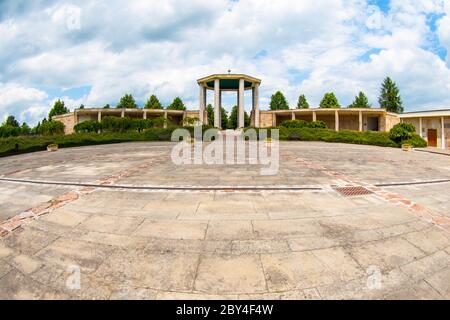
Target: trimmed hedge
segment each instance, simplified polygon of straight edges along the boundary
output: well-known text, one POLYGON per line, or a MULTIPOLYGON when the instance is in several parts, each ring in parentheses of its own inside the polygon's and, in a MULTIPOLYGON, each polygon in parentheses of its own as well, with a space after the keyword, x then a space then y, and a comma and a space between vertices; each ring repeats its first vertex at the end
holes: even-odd
MULTIPOLYGON (((49 144, 56 144, 61 148, 95 145, 139 141, 171 141, 172 132, 181 127, 171 127, 167 128, 155 128, 145 129, 142 133, 134 132, 128 132, 82 133, 76 133, 69 135, 43 136, 24 136, 4 138, 0 138, 0 157, 18 154, 45 150, 49 144)), ((185 127, 190 133, 193 138, 194 127, 185 127)), ((204 126, 202 130, 210 129, 210 126, 204 126)))
MULTIPOLYGON (((340 143, 360 144, 365 145, 371 145, 387 147, 395 147, 393 148, 401 147, 401 143, 398 143, 390 139, 390 134, 385 132, 363 131, 364 132, 346 130, 338 131, 338 132, 329 129, 299 128, 274 127, 272 128, 268 128, 266 136, 271 137, 271 129, 279 129, 279 139, 286 141, 318 141, 340 143)), ((413 137, 415 138, 402 143, 410 143, 414 147, 421 147, 426 146, 426 142, 419 137, 413 137)), ((256 130, 259 135, 259 129, 255 128, 251 128, 256 130)))
POLYGON ((318 121, 308 122, 304 120, 286 120, 281 123, 281 126, 287 128, 321 128, 325 129, 327 128, 326 123, 322 121, 318 121))

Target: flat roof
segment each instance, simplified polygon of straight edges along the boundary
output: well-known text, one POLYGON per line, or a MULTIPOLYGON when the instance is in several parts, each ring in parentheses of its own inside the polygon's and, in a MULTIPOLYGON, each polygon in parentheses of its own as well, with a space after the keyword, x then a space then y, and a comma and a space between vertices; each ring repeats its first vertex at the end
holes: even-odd
POLYGON ((399 115, 401 119, 402 118, 408 118, 427 117, 435 117, 450 116, 450 109, 439 109, 435 110, 428 110, 411 112, 407 112, 399 115))
POLYGON ((206 88, 212 90, 214 89, 214 81, 219 78, 220 82, 220 89, 227 91, 227 90, 234 91, 239 89, 239 80, 244 78, 244 89, 247 90, 253 88, 256 84, 260 84, 261 80, 257 78, 244 74, 214 74, 202 78, 197 80, 197 83, 205 85, 206 88))

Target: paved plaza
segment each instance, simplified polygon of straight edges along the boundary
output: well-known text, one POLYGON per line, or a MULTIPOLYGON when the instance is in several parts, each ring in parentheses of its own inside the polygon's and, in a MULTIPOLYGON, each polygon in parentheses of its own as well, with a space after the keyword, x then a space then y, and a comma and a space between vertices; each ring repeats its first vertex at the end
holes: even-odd
POLYGON ((170 156, 173 143, 130 143, 63 149, 53 153, 41 152, 0 158, 0 299, 333 299, 450 299, 450 157, 439 154, 369 146, 304 142, 285 142, 280 144, 280 166, 278 175, 260 176, 261 165, 173 165, 170 156), (361 195, 345 195, 346 191, 363 190, 361 195))

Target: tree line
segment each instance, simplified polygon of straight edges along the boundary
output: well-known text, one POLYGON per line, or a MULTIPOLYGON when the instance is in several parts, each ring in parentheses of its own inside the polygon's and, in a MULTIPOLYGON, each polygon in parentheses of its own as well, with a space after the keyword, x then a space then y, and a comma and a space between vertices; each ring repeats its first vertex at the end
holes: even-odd
MULTIPOLYGON (((402 100, 399 91, 399 89, 396 84, 390 77, 386 77, 382 84, 378 101, 381 108, 385 109, 390 112, 399 113, 403 113, 404 110, 402 100)), ((290 108, 286 99, 282 92, 278 91, 272 95, 270 105, 270 110, 286 110, 290 108)), ((325 93, 325 94, 320 103, 320 108, 341 108, 341 105, 333 92, 325 93)), ((359 92, 359 93, 351 104, 346 107, 350 108, 371 108, 372 106, 364 92, 359 92)), ((305 95, 301 94, 298 99, 296 109, 306 109, 310 107, 305 95)))
MULTIPOLYGON (((166 108, 162 105, 156 95, 152 94, 149 98, 144 105, 144 109, 156 109, 179 110, 186 110, 186 106, 180 97, 176 97, 166 108)), ((128 109, 139 108, 134 98, 131 94, 126 94, 122 97, 121 97, 119 102, 116 106, 116 108, 124 108, 128 109)), ((107 104, 102 108, 107 109, 111 108, 109 104, 107 104)), ((83 107, 79 107, 84 110, 84 105, 83 107)))

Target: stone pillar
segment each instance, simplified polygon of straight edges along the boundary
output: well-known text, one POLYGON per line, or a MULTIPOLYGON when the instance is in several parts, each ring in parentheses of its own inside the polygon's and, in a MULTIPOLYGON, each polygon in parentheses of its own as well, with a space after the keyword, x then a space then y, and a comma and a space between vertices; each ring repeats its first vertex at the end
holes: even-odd
MULTIPOLYGON (((222 90, 219 90, 219 122, 222 127, 222 110, 221 112, 222 108, 222 90)), ((223 128, 221 129, 225 129, 227 128, 223 128)))
POLYGON ((422 139, 423 137, 423 123, 422 118, 419 118, 419 134, 422 139))
POLYGON ((445 120, 443 116, 441 118, 441 140, 442 138, 441 147, 442 149, 446 149, 446 145, 445 128, 445 120))
POLYGON ((291 113, 291 120, 296 120, 296 116, 293 110, 291 113))
POLYGON ((124 118, 125 116, 125 109, 122 109, 121 112, 121 118, 124 118))
POLYGON ((259 129, 260 123, 259 103, 259 84, 257 84, 253 87, 252 92, 253 107, 254 121, 254 126, 259 129))
POLYGON ((312 114, 312 115, 313 121, 312 119, 313 122, 317 121, 317 118, 316 113, 313 109, 312 114))
POLYGON ((339 131, 339 117, 338 110, 335 110, 335 131, 339 131))
POLYGON ((205 99, 206 89, 203 85, 204 84, 200 84, 199 87, 199 119, 201 124, 205 124, 204 117, 205 113, 206 103, 205 99))
POLYGON ((164 118, 165 120, 163 126, 165 128, 167 128, 167 122, 168 118, 167 111, 164 111, 164 118))
POLYGON ((98 122, 102 122, 101 121, 102 112, 100 110, 98 113, 98 122))
POLYGON ((215 79, 214 84, 214 126, 220 129, 221 127, 220 116, 221 112, 220 107, 220 81, 219 79, 215 79))
POLYGON ((143 112, 143 119, 146 120, 147 118, 147 110, 144 109, 143 112))
POLYGON ((363 131, 363 119, 362 112, 363 111, 359 110, 359 130, 360 132, 363 131))
POLYGON ((244 119, 244 111, 245 113, 244 106, 244 83, 244 79, 239 79, 239 92, 238 97, 239 95, 238 104, 238 129, 241 128, 243 128, 245 126, 244 119))

